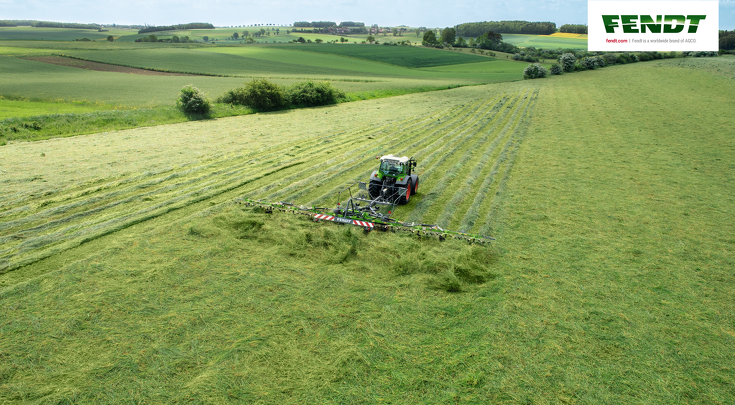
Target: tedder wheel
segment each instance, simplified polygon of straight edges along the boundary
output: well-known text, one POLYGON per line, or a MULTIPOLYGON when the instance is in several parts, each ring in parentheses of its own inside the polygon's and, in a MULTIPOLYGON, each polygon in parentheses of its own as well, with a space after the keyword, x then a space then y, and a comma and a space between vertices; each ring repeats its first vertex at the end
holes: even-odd
POLYGON ((370 198, 374 199, 380 196, 380 192, 382 187, 382 183, 374 182, 371 181, 369 184, 369 188, 368 190, 370 197, 370 198))
POLYGON ((413 186, 411 180, 409 180, 406 188, 406 192, 405 195, 401 196, 399 202, 401 204, 406 204, 410 201, 410 197, 412 193, 413 186))

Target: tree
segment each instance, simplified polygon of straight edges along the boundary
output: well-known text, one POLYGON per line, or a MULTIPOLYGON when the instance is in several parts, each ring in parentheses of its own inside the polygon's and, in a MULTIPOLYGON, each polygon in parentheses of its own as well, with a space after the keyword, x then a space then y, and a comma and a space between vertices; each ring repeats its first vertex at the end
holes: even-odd
POLYGON ((467 43, 465 39, 462 37, 458 37, 460 38, 457 38, 455 46, 460 47, 467 47, 467 43))
POLYGON ((315 42, 317 43, 321 43, 324 41, 321 39, 315 39, 315 42))
POLYGON ((174 43, 180 43, 181 41, 179 37, 174 35, 173 37, 172 35, 171 41, 174 43))
POLYGON ((395 27, 391 29, 392 33, 393 36, 397 36, 398 32, 398 28, 395 27))
POLYGON ((303 37, 299 37, 296 41, 301 43, 305 43, 306 42, 304 38, 303 37))
POLYGON ((433 30, 429 30, 424 34, 422 44, 425 46, 433 46, 437 44, 438 43, 436 37, 436 36, 433 30))
POLYGON ((349 41, 343 37, 340 37, 339 41, 342 43, 347 42, 349 41))
POLYGON ((203 36, 203 41, 208 42, 209 38, 208 36, 203 36))
POLYGON ((242 37, 245 38, 249 36, 249 31, 245 30, 243 30, 242 33, 242 37))
POLYGON ((280 31, 280 29, 276 28, 275 32, 276 30, 276 35, 279 35, 280 31))
POLYGON ((233 37, 236 41, 238 39, 239 35, 236 31, 234 34, 233 32, 233 37))
POLYGON ((456 32, 454 28, 446 28, 442 31, 441 36, 441 43, 446 43, 451 45, 454 44, 456 36, 456 32))
POLYGON ((366 39, 368 43, 372 43, 375 42, 375 37, 371 35, 369 35, 366 39))
POLYGON ((110 36, 107 37, 107 40, 110 42, 114 42, 114 37, 110 35, 110 36))
POLYGON ((496 49, 499 44, 502 43, 503 38, 501 34, 492 31, 488 31, 482 35, 477 38, 476 45, 484 49, 496 49))

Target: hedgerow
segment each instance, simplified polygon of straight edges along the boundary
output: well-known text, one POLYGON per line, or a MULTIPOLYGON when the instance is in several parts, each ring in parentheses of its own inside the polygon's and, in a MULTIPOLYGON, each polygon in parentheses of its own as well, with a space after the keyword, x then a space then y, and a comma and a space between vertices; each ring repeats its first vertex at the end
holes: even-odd
POLYGON ((222 103, 249 106, 256 109, 265 111, 295 106, 307 107, 334 104, 346 98, 346 94, 328 82, 316 82, 310 81, 298 83, 285 87, 270 82, 265 79, 256 79, 242 87, 230 90, 218 98, 217 102, 222 103))

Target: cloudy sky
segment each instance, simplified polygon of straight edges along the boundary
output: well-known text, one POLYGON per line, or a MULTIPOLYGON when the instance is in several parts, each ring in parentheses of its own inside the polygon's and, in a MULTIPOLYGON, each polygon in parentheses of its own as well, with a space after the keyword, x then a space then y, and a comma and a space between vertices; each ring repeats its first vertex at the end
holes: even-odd
MULTIPOLYGON (((85 23, 166 25, 191 22, 208 22, 218 26, 235 26, 255 24, 290 24, 296 21, 356 21, 384 26, 405 25, 412 26, 445 27, 467 22, 498 20, 553 21, 559 26, 568 23, 587 24, 587 0, 483 0, 449 1, 427 0, 332 0, 328 1, 302 0, 133 0, 122 1, 94 0, 0 0, 0 19, 26 19, 85 23)), ((735 0, 720 0, 720 29, 735 30, 735 0)))

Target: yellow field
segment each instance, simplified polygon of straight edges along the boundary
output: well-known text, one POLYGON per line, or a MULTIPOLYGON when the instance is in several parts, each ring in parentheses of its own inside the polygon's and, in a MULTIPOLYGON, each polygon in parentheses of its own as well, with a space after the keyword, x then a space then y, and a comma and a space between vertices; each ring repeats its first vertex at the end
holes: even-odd
POLYGON ((586 34, 565 33, 558 32, 553 34, 549 35, 550 37, 565 38, 574 38, 587 39, 588 35, 586 34))

